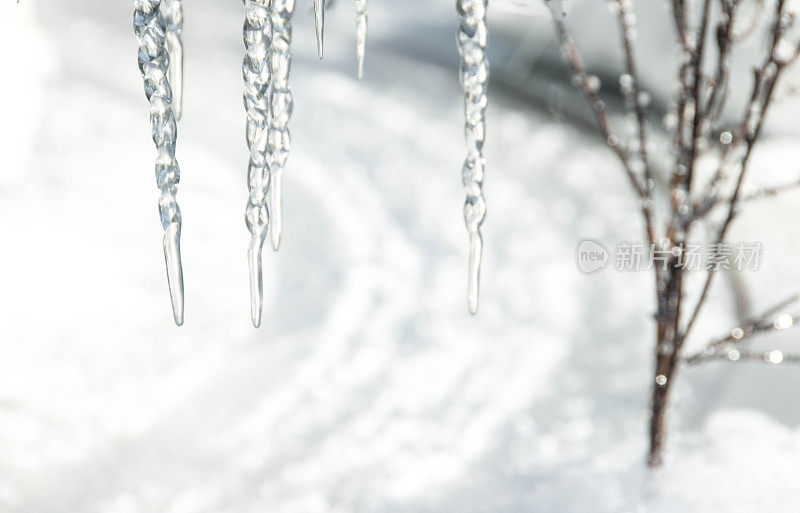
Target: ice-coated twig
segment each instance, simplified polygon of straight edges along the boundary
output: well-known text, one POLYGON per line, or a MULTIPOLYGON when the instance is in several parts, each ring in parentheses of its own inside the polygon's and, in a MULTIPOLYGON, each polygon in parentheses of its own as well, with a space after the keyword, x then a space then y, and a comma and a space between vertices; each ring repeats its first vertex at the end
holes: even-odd
MULTIPOLYGON (((737 131, 736 138, 743 145, 744 150, 738 160, 738 173, 733 192, 727 200, 727 215, 717 229, 715 243, 720 245, 725 239, 727 232, 740 210, 740 204, 743 198, 743 185, 748 169, 749 160, 756 142, 759 138, 768 111, 771 106, 776 84, 785 68, 795 61, 800 51, 800 42, 790 46, 783 37, 794 20, 784 16, 785 0, 778 0, 771 28, 771 38, 768 55, 764 63, 753 71, 754 82, 753 88, 744 119, 737 131), (790 50, 781 50, 785 44, 790 50)), ((707 298, 715 273, 713 267, 708 270, 703 288, 685 327, 680 335, 680 339, 686 338, 691 331, 707 298)), ((713 199, 716 194, 716 183, 712 182, 704 197, 713 199)), ((726 149, 723 159, 733 150, 726 149)), ((716 173, 721 176, 723 167, 716 173)))
POLYGON ((723 351, 716 351, 710 354, 704 355, 701 359, 686 361, 690 364, 696 364, 709 361, 719 360, 733 362, 738 362, 757 361, 776 365, 790 363, 796 364, 800 362, 800 354, 788 354, 779 350, 757 351, 743 351, 736 349, 728 349, 723 351))
POLYGON ((271 0, 243 0, 245 8, 245 17, 243 33, 246 50, 243 65, 243 76, 245 84, 244 102, 247 113, 246 138, 249 150, 248 183, 249 195, 245 216, 246 224, 251 236, 248 254, 251 300, 251 317, 255 328, 260 326, 263 307, 263 284, 261 259, 263 245, 268 234, 269 220, 269 211, 267 206, 270 178, 270 167, 268 155, 269 122, 271 73, 270 50, 272 39, 271 0))
POLYGON ((270 95, 270 125, 268 143, 270 174, 269 205, 270 223, 269 227, 272 249, 279 250, 282 227, 282 177, 291 146, 291 141, 288 124, 292 114, 293 100, 289 84, 289 76, 291 68, 291 50, 292 32, 291 19, 294 12, 295 0, 272 0, 271 18, 272 24, 272 43, 270 47, 270 61, 272 72, 272 85, 270 95))
POLYGON ((177 325, 182 325, 184 318, 184 293, 180 246, 181 224, 181 214, 176 200, 177 188, 180 175, 179 166, 175 156, 177 133, 176 121, 172 106, 172 92, 168 78, 170 57, 166 45, 167 28, 161 0, 134 0, 134 28, 139 47, 138 64, 144 79, 145 94, 150 104, 150 119, 152 136, 157 149, 155 169, 157 184, 161 192, 159 200, 159 212, 164 233, 163 246, 174 319, 177 325))
POLYGON ((168 52, 170 56, 169 79, 173 93, 173 109, 177 121, 181 120, 182 115, 183 94, 184 56, 184 49, 181 35, 183 27, 183 15, 182 0, 163 0, 162 10, 164 13, 167 30, 167 36, 166 40, 168 52))
MULTIPOLYGON (((737 344, 756 335, 767 332, 784 330, 798 327, 798 316, 783 312, 800 301, 800 294, 795 294, 768 309, 756 316, 747 319, 722 336, 714 339, 707 343, 702 350, 684 358, 688 364, 698 364, 709 360, 729 357, 730 346, 737 344)), ((729 358, 734 362, 738 358, 729 358)))
POLYGON ((355 0, 355 4, 357 16, 357 48, 358 70, 358 78, 363 80, 365 65, 366 50, 367 40, 367 26, 368 22, 367 15, 367 0, 355 0))
POLYGON ((323 59, 324 47, 324 31, 325 9, 325 0, 314 0, 316 35, 319 59, 323 59))
POLYGON ((468 300, 470 312, 476 315, 478 308, 480 271, 482 258, 483 242, 480 229, 486 215, 486 204, 483 196, 482 187, 485 171, 485 162, 483 148, 485 142, 487 97, 489 68, 486 53, 488 34, 486 22, 486 13, 489 0, 457 0, 457 10, 460 20, 457 36, 458 49, 461 57, 460 70, 460 80, 465 96, 465 133, 468 149, 467 157, 462 168, 462 179, 466 194, 464 209, 464 216, 470 240, 468 300))

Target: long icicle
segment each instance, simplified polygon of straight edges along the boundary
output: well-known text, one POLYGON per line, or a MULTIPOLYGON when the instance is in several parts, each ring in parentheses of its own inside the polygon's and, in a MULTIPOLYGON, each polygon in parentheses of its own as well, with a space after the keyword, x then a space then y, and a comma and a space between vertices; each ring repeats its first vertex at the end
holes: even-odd
POLYGON ((162 12, 164 11, 165 19, 167 30, 166 40, 168 52, 170 56, 169 79, 173 93, 173 110, 178 121, 182 118, 183 92, 183 88, 184 48, 181 36, 183 27, 183 9, 181 0, 163 0, 162 12))
POLYGON ((270 217, 270 236, 272 248, 277 251, 280 247, 282 227, 282 183, 283 173, 291 147, 291 141, 288 124, 292 114, 293 100, 289 84, 289 76, 291 68, 291 50, 292 32, 291 19, 294 12, 295 0, 272 0, 272 44, 270 48, 270 58, 272 70, 272 88, 270 94, 270 114, 271 118, 268 143, 270 172, 269 209, 270 217))
POLYGON ((244 102, 247 113, 246 138, 249 150, 248 183, 249 195, 245 216, 246 224, 251 236, 248 254, 251 300, 251 318, 255 327, 260 327, 263 307, 263 285, 261 260, 262 250, 268 231, 269 221, 269 212, 267 204, 270 176, 268 157, 269 97, 271 80, 270 50, 272 35, 271 9, 272 0, 243 0, 245 7, 245 19, 243 33, 246 51, 243 63, 243 76, 245 84, 244 102))
POLYGON ((474 315, 478 312, 479 285, 483 246, 483 241, 480 229, 486 215, 486 205, 483 195, 482 188, 485 172, 485 161, 483 151, 486 127, 485 117, 488 99, 487 92, 489 70, 486 52, 488 34, 486 22, 486 13, 489 0, 457 0, 457 10, 460 20, 457 41, 461 58, 460 69, 460 80, 465 96, 465 133, 468 149, 468 153, 462 169, 462 179, 466 194, 466 201, 464 207, 464 216, 470 239, 468 299, 470 312, 474 315))
POLYGON ((325 8, 325 0, 314 0, 315 19, 316 31, 316 36, 318 51, 319 60, 323 58, 324 42, 324 30, 325 8))
POLYGON ((152 136, 157 149, 157 158, 155 166, 157 184, 161 192, 159 200, 159 210, 162 226, 164 230, 163 246, 174 319, 178 327, 184 323, 184 290, 180 248, 181 214, 176 200, 177 188, 180 176, 179 166, 175 156, 177 133, 176 121, 172 106, 172 92, 168 77, 170 57, 166 47, 166 25, 161 0, 134 0, 134 28, 139 47, 138 64, 144 79, 145 94, 150 104, 150 117, 152 136))
POLYGON ((363 79, 364 74, 367 39, 367 26, 368 22, 367 13, 367 0, 355 0, 355 4, 357 16, 357 47, 358 69, 358 78, 363 79))

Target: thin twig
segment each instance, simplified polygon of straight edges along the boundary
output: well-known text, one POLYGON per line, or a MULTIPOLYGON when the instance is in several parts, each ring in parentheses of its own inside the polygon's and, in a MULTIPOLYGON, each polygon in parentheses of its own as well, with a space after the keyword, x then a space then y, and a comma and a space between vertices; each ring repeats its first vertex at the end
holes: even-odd
MULTIPOLYGON (((656 243, 657 236, 653 224, 653 191, 655 187, 652 169, 648 156, 648 137, 646 107, 641 94, 640 81, 635 55, 635 31, 629 6, 629 0, 617 0, 618 12, 617 12, 620 29, 622 45, 625 56, 625 65, 626 73, 630 80, 628 103, 630 109, 636 117, 636 126, 639 143, 639 156, 642 163, 644 176, 643 187, 643 198, 645 213, 646 230, 648 241, 651 246, 656 243)), ((654 266, 657 285, 661 282, 662 278, 659 266, 654 266)))
POLYGON ((759 333, 772 330, 782 330, 791 327, 797 327, 796 317, 791 317, 791 323, 786 325, 781 316, 776 319, 777 314, 800 300, 800 294, 795 294, 766 310, 760 314, 749 318, 730 330, 727 334, 716 338, 707 343, 703 349, 690 356, 686 357, 686 362, 695 363, 704 359, 708 356, 717 354, 720 347, 739 343, 759 333))
MULTIPOLYGON (((739 174, 734 191, 729 200, 727 216, 719 228, 716 238, 716 244, 721 244, 724 239, 731 224, 738 212, 742 187, 753 147, 759 136, 772 98, 776 83, 782 70, 796 57, 797 50, 794 58, 788 61, 776 61, 776 51, 781 41, 785 27, 783 19, 785 0, 778 0, 775 17, 772 28, 772 40, 769 54, 764 65, 754 72, 754 86, 745 121, 741 127, 745 146, 745 154, 741 157, 739 174)), ((687 324, 680 336, 684 340, 691 331, 706 300, 716 271, 712 266, 708 272, 702 291, 687 324)))
POLYGON ((615 134, 610 118, 606 110, 606 103, 599 97, 597 79, 588 73, 580 53, 570 33, 566 24, 560 2, 556 0, 544 0, 551 11, 555 29, 565 58, 573 72, 573 84, 580 89, 593 111, 599 128, 607 143, 617 156, 622 164, 627 178, 634 191, 642 201, 642 213, 645 220, 648 240, 655 240, 655 234, 652 228, 652 217, 651 206, 645 201, 646 197, 645 187, 632 168, 629 156, 624 149, 619 136, 615 134))

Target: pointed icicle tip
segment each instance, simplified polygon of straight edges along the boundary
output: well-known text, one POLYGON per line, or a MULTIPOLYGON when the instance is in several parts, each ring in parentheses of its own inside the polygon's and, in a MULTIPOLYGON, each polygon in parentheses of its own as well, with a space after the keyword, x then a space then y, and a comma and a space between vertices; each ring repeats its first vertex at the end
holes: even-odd
POLYGON ((271 214, 269 229, 271 246, 274 251, 278 251, 281 243, 282 227, 282 181, 283 169, 276 167, 271 178, 269 197, 270 212, 271 214))
POLYGON ((479 301, 479 290, 480 274, 482 259, 482 251, 483 243, 481 233, 470 234, 469 271, 469 287, 468 292, 469 310, 472 315, 476 315, 478 311, 479 301))
POLYGON ((358 78, 359 80, 363 80, 364 76, 365 62, 365 58, 364 54, 359 54, 358 63, 358 78))
POLYGON ((184 288, 180 246, 180 237, 181 229, 179 224, 175 223, 169 225, 164 235, 163 243, 166 267, 174 319, 177 326, 182 326, 184 321, 184 288))
POLYGON ((251 240, 248 253, 249 272, 251 300, 251 318, 255 328, 259 328, 261 323, 263 304, 262 256, 262 249, 266 234, 254 236, 251 240))
POLYGON ((323 58, 323 45, 324 32, 325 0, 314 0, 315 17, 316 25, 316 33, 318 52, 319 59, 323 58))

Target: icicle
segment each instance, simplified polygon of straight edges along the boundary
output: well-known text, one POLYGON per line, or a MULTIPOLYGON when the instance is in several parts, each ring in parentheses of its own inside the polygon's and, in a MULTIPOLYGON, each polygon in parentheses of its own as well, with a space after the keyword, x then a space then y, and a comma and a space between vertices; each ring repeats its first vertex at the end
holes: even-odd
POLYGON ((323 40, 324 32, 325 0, 314 0, 316 30, 316 34, 318 51, 319 60, 323 58, 323 40))
POLYGON ((486 206, 482 191, 485 168, 483 149, 485 137, 485 116, 487 104, 488 64, 485 53, 488 34, 485 20, 488 0, 457 0, 457 9, 460 19, 457 41, 461 58, 460 79, 465 95, 465 132, 468 149, 468 154, 462 169, 462 179, 466 192, 466 200, 464 208, 464 216, 470 239, 468 300, 470 312, 475 315, 478 309, 479 283, 483 244, 480 228, 486 216, 486 206))
POLYGON ((270 111, 271 121, 268 142, 270 172, 269 210, 270 216, 270 234, 272 249, 279 250, 282 227, 282 177, 291 146, 291 141, 288 125, 293 110, 293 99, 289 84, 289 77, 291 66, 291 44, 292 34, 291 19, 294 12, 295 0, 272 0, 272 44, 270 50, 270 56, 272 71, 272 89, 270 93, 270 111))
POLYGON ((182 325, 184 316, 184 293, 180 249, 181 215, 176 199, 177 187, 180 175, 178 163, 175 157, 177 134, 176 121, 172 106, 172 92, 168 77, 170 57, 166 45, 167 28, 161 0, 134 0, 134 27, 139 47, 138 64, 144 79, 145 94, 150 104, 150 119, 152 136, 157 149, 157 158, 155 168, 157 183, 160 190, 159 209, 162 226, 165 231, 163 245, 175 324, 182 325))
POLYGON ((355 0, 355 3, 357 15, 357 46, 358 68, 358 78, 363 80, 364 72, 366 51, 367 39, 367 0, 355 0))
POLYGON ((181 0, 164 0, 162 8, 164 12, 167 31, 167 35, 166 40, 168 52, 170 56, 169 79, 173 93, 173 110, 175 114, 176 120, 180 120, 182 116, 183 92, 183 80, 184 50, 181 35, 183 27, 183 10, 181 0))
POLYGON ((261 262, 262 248, 268 231, 269 221, 269 213, 267 205, 267 196, 269 191, 270 171, 268 159, 268 143, 269 99, 271 79, 270 51, 272 36, 272 25, 270 8, 271 0, 242 0, 245 6, 244 41, 246 50, 243 65, 243 75, 245 84, 244 101, 247 112, 246 138, 250 153, 248 171, 248 184, 249 194, 245 218, 247 227, 251 235, 251 240, 248 254, 250 278, 251 304, 251 317, 255 327, 260 327, 263 304, 263 292, 261 262))

